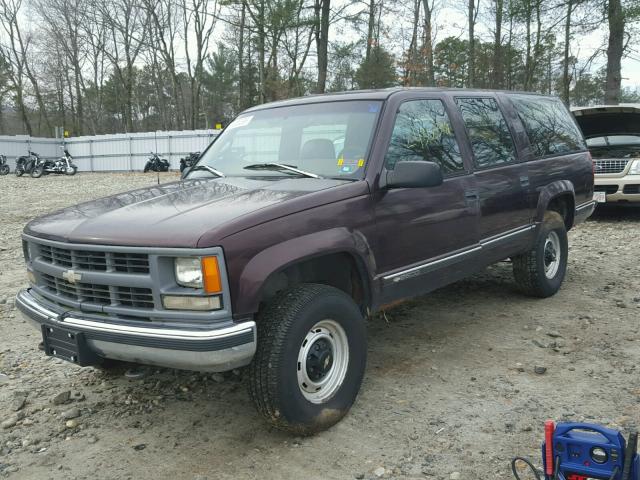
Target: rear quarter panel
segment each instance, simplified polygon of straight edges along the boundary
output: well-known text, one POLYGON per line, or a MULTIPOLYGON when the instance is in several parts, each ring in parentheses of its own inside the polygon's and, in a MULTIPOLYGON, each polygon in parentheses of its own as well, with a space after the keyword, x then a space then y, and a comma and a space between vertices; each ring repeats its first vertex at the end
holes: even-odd
POLYGON ((588 152, 581 152, 573 154, 539 159, 528 162, 529 174, 532 196, 531 200, 534 210, 536 222, 541 220, 547 205, 553 198, 566 192, 571 192, 575 199, 575 206, 591 201, 593 197, 593 168, 591 158, 588 152))

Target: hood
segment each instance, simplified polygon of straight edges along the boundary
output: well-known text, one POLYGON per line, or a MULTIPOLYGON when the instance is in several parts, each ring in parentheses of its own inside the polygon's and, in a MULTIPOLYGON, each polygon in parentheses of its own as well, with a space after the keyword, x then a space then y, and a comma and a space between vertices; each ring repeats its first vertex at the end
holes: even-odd
POLYGON ((603 136, 624 135, 640 135, 640 104, 622 104, 620 105, 612 105, 602 106, 573 108, 572 112, 585 137, 590 138, 603 136))
MULTIPOLYGON (((76 205, 33 220, 25 228, 26 234, 48 239, 74 243, 141 246, 178 247, 197 247, 198 241, 203 234, 226 226, 226 233, 233 233, 232 223, 248 214, 319 192, 329 190, 351 182, 330 179, 292 178, 261 179, 237 177, 187 180, 140 189, 76 205)), ((278 215, 276 211, 258 216, 262 222, 278 215)), ((330 194, 324 203, 336 200, 330 194)))

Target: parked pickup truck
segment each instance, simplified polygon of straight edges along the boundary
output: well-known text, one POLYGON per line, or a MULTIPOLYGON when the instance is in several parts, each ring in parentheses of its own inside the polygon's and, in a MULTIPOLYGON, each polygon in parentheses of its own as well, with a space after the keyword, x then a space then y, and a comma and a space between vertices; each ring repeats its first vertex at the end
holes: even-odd
POLYGON ((110 359, 201 371, 223 371, 246 366, 250 395, 263 416, 279 428, 306 436, 339 422, 355 401, 364 375, 367 352, 365 318, 395 302, 427 293, 510 257, 517 285, 528 295, 546 298, 559 290, 567 268, 567 231, 593 213, 593 164, 574 119, 558 99, 529 94, 439 89, 393 89, 307 97, 258 106, 241 113, 216 139, 178 182, 137 190, 74 206, 31 221, 23 231, 24 249, 30 286, 17 294, 17 306, 42 333, 44 353, 84 366, 110 359))
POLYGON ((640 205, 640 104, 622 104, 616 105, 585 107, 579 107, 572 110, 579 126, 582 130, 593 158, 595 171, 595 200, 600 203, 631 204, 640 205))

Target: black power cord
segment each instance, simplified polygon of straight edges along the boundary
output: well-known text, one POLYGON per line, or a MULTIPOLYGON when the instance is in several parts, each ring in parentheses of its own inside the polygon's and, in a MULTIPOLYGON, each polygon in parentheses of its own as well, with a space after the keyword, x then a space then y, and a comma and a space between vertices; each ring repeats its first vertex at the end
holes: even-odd
POLYGON ((535 476, 536 480, 542 480, 539 472, 529 460, 521 457, 516 457, 512 460, 511 465, 512 471, 516 480, 522 480, 517 471, 516 464, 519 462, 521 462, 528 466, 535 476))

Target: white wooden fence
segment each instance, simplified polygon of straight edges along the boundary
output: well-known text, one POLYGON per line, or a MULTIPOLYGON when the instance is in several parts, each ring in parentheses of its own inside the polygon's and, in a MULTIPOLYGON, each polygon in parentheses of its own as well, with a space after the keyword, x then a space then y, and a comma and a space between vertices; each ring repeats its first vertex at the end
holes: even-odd
POLYGON ((216 130, 194 130, 192 131, 166 131, 74 137, 66 139, 39 138, 27 136, 0 136, 0 154, 5 154, 12 171, 15 167, 15 159, 31 150, 46 158, 53 158, 62 156, 62 145, 68 149, 80 171, 129 171, 142 170, 152 151, 169 160, 172 169, 179 169, 179 159, 192 152, 203 151, 220 131, 216 130))

